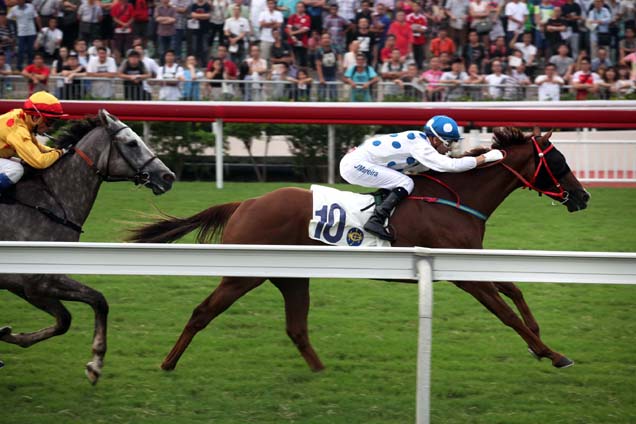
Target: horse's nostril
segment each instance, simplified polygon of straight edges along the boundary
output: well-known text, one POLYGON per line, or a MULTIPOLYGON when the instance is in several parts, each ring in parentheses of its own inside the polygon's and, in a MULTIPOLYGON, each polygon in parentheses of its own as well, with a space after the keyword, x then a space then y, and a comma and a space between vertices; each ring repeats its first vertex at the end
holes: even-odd
POLYGON ((165 173, 162 175, 162 179, 167 182, 169 183, 173 183, 174 182, 176 178, 174 174, 172 173, 165 173))

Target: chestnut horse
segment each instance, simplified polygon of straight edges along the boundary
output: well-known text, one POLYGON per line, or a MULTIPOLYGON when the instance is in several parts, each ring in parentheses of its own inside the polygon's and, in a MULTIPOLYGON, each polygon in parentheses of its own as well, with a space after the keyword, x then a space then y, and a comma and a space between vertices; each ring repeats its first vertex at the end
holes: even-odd
MULTIPOLYGON (((505 151, 505 159, 499 163, 460 174, 433 174, 438 182, 416 175, 413 197, 449 198, 449 191, 456 191, 463 204, 487 216, 491 215, 510 193, 520 186, 528 186, 559 200, 572 212, 584 209, 590 197, 570 170, 563 155, 549 141, 550 132, 543 137, 527 135, 515 128, 505 127, 494 130, 493 147, 505 151)), ((311 191, 297 188, 282 188, 257 198, 214 206, 188 218, 165 217, 155 222, 134 230, 129 240, 140 242, 172 242, 199 228, 198 243, 210 242, 216 234, 222 234, 222 243, 298 245, 320 244, 308 237, 308 224, 313 215, 311 191)), ((397 239, 393 246, 424 246, 434 248, 481 248, 485 229, 485 220, 458 209, 416 200, 405 200, 397 208, 390 221, 397 239)), ((471 294, 506 325, 511 327, 520 335, 537 358, 549 358, 557 369, 574 364, 568 358, 546 346, 540 338, 539 327, 520 291, 513 283, 479 283, 456 280, 455 285, 471 294), (502 298, 499 293, 511 298, 521 315, 521 320, 502 298)), ((242 296, 268 279, 264 277, 224 277, 218 287, 196 308, 175 345, 162 364, 164 371, 173 369, 195 335, 242 296)), ((287 333, 313 371, 323 370, 323 365, 311 345, 308 336, 307 321, 309 306, 309 278, 269 278, 283 295, 285 304, 287 333)))

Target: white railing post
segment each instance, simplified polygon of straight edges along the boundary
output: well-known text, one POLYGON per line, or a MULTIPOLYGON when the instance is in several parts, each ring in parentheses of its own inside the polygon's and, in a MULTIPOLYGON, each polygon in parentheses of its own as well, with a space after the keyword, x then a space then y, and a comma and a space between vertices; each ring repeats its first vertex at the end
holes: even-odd
POLYGON ((430 258, 420 259, 417 263, 417 268, 419 276, 419 315, 417 381, 416 416, 416 424, 430 424, 430 385, 431 352, 432 334, 432 310, 433 300, 432 277, 432 267, 430 258))
POLYGON ((583 156, 584 170, 585 168, 584 174, 584 178, 598 178, 598 174, 595 170, 595 174, 596 175, 592 176, 592 167, 589 161, 589 145, 587 142, 588 140, 589 128, 583 128, 580 138, 583 145, 583 156))
POLYGON ((328 184, 335 184, 335 165, 336 167, 335 160, 335 127, 332 123, 327 126, 328 132, 328 184))
POLYGON ((144 142, 149 143, 150 141, 150 137, 151 133, 150 126, 148 121, 143 121, 143 138, 144 142))
POLYGON ((213 126, 213 131, 215 135, 216 176, 216 185, 217 189, 223 189, 223 156, 224 152, 223 147, 223 123, 222 119, 216 119, 212 126, 213 126))

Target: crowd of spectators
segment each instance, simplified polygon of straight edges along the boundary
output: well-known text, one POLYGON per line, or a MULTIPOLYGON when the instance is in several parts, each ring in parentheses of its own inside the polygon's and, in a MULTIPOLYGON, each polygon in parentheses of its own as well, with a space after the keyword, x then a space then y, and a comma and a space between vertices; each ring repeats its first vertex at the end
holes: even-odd
MULTIPOLYGON (((473 0, 320 0, 32 0, 0 0, 0 75, 20 74, 28 83, 28 91, 50 89, 63 98, 113 98, 118 87, 123 89, 123 97, 132 100, 160 99, 167 100, 231 99, 260 100, 264 98, 300 100, 334 100, 371 101, 381 86, 384 96, 432 101, 472 99, 524 99, 532 86, 541 101, 561 99, 566 93, 577 99, 621 97, 634 92, 636 75, 636 0, 473 0)), ((3 91, 11 85, 2 82, 3 91)))

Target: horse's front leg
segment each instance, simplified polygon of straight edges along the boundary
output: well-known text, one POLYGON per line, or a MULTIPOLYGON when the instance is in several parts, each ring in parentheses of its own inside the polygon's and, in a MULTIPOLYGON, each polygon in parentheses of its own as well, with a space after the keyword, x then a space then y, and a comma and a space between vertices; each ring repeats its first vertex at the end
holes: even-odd
POLYGON ((93 308, 95 315, 94 334, 93 338, 92 351, 93 356, 92 361, 87 363, 85 372, 89 380, 92 384, 96 384, 101 375, 107 344, 107 327, 108 303, 101 293, 76 281, 65 275, 48 275, 37 284, 31 284, 30 289, 33 293, 42 297, 48 297, 62 300, 83 302, 89 305, 93 308))
POLYGON ((551 359, 553 366, 560 368, 570 367, 574 362, 557 352, 552 350, 546 345, 542 341, 539 337, 530 330, 503 299, 499 295, 498 290, 493 283, 479 282, 454 282, 455 285, 469 293, 500 319, 504 324, 514 329, 526 342, 532 351, 536 353, 538 357, 546 357, 551 359))

